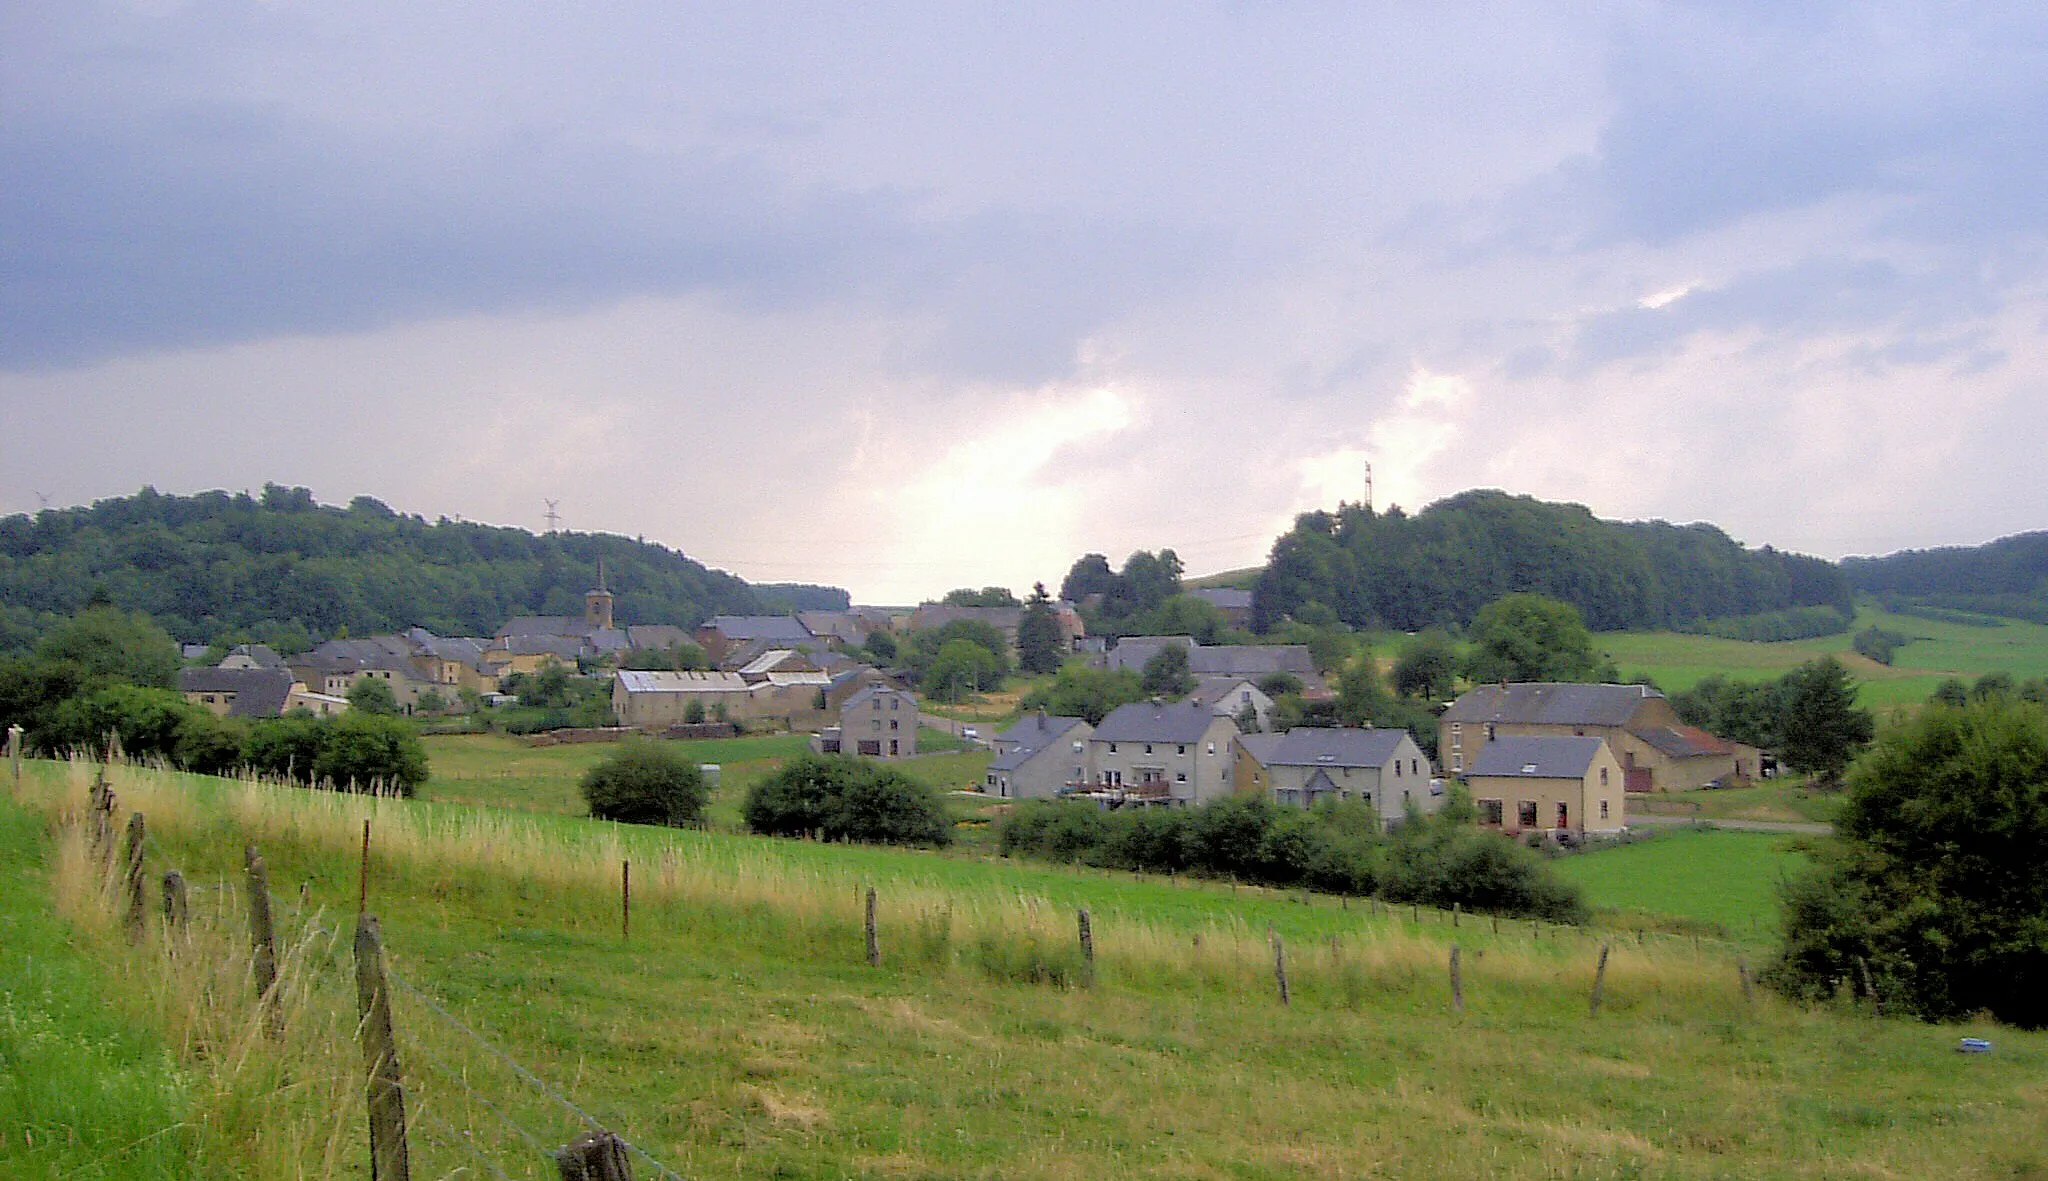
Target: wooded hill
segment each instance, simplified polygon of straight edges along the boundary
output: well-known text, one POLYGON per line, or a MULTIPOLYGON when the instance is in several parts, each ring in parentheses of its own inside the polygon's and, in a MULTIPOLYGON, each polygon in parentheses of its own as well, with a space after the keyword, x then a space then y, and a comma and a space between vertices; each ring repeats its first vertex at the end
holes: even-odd
POLYGON ((2048 624, 2048 531, 2016 534, 1979 546, 1904 551, 1880 558, 1846 558, 1841 565, 1846 577, 1857 590, 1872 593, 1894 610, 1912 607, 2013 617, 2048 624))
POLYGON ((1411 517, 1396 507, 1381 514, 1358 504, 1300 515, 1291 531, 1278 539, 1254 589, 1253 624, 1261 630, 1288 616, 1305 620, 1326 610, 1352 626, 1411 630, 1466 622, 1483 606, 1511 592, 1537 592, 1573 604, 1593 629, 1683 628, 1705 620, 1825 607, 1837 609, 1845 620, 1852 611, 1852 588, 1840 569, 1826 560, 1764 548, 1748 550, 1713 525, 1603 521, 1581 505, 1550 503, 1493 490, 1472 490, 1433 504, 1411 517))
POLYGON ((255 496, 215 491, 185 497, 150 490, 81 507, 0 518, 0 652, 26 648, 47 625, 101 594, 122 608, 145 611, 182 642, 255 639, 295 651, 343 631, 362 636, 420 626, 445 635, 489 635, 509 616, 523 614, 581 615, 584 592, 596 585, 600 558, 619 622, 694 625, 712 614, 785 610, 781 599, 660 545, 608 534, 551 534, 399 514, 373 498, 359 496, 345 508, 318 505, 307 489, 271 485, 255 496))

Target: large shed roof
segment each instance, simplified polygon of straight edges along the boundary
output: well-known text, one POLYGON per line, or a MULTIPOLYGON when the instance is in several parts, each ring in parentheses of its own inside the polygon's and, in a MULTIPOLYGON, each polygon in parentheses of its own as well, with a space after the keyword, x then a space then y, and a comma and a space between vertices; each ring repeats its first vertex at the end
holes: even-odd
POLYGON ((1649 686, 1630 684, 1514 683, 1478 686, 1459 697, 1442 716, 1444 721, 1534 724, 1619 726, 1627 724, 1646 700, 1663 697, 1661 693, 1649 686))

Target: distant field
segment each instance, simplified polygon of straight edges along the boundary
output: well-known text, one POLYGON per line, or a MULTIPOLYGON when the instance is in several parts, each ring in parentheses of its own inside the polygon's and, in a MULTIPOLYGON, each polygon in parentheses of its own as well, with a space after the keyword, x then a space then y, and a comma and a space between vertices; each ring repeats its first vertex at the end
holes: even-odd
POLYGON ((1716 820, 1722 819, 1811 823, 1833 823, 1843 804, 1843 792, 1811 789, 1803 777, 1784 777, 1759 783, 1751 787, 1631 795, 1625 802, 1629 816, 1670 816, 1716 820))
POLYGON ((1623 912, 1675 916, 1716 925, 1739 939, 1777 931, 1776 887, 1779 879, 1801 867, 1805 856, 1794 849, 1798 838, 1780 834, 1677 828, 1630 845, 1560 858, 1552 863, 1561 876, 1582 886, 1591 905, 1623 912))
POLYGON ((2020 679, 2048 675, 2048 626, 2010 619, 1997 628, 1980 628, 1892 614, 1866 606, 1858 612, 1854 630, 1874 625, 1917 638, 1898 649, 1893 667, 1880 665, 1852 652, 1852 633, 1799 641, 1760 643, 1664 632, 1603 633, 1595 636, 1595 647, 1611 656, 1624 676, 1648 675, 1667 691, 1683 691, 1709 675, 1755 680, 1774 678, 1804 662, 1832 653, 1844 662, 1860 683, 1859 701, 1873 709, 1921 704, 1945 678, 1955 676, 1970 681, 1987 672, 2005 671, 2020 679))

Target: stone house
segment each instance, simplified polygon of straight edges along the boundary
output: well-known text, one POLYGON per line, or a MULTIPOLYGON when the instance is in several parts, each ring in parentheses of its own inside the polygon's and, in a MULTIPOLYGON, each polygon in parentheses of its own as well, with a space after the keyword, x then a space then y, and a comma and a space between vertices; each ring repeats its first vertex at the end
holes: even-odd
POLYGON ((1028 715, 992 739, 994 754, 989 763, 985 780, 985 791, 1002 799, 1054 798, 1070 785, 1088 780, 1088 745, 1094 729, 1082 718, 1051 716, 1042 711, 1028 715))
POLYGON ((1238 791, 1263 793, 1282 806, 1309 808, 1322 799, 1359 800, 1376 808, 1385 826, 1399 822, 1411 806, 1425 814, 1442 806, 1442 783, 1434 779, 1434 769, 1408 731, 1399 729, 1297 728, 1282 734, 1244 734, 1237 740, 1236 779, 1238 791))
POLYGON ((919 708, 916 696, 908 691, 881 684, 868 684, 847 697, 839 710, 839 724, 819 733, 812 747, 825 753, 838 753, 885 759, 907 758, 916 755, 919 708))
POLYGON ((1512 834, 1535 831, 1557 834, 1615 833, 1624 828, 1623 768, 1604 738, 1591 736, 1502 736, 1482 747, 1468 772, 1467 783, 1479 813, 1478 823, 1512 834))
POLYGON ((1231 792, 1233 780, 1233 743, 1239 733, 1234 722, 1195 702, 1165 703, 1154 701, 1123 705, 1107 715, 1090 736, 1087 790, 1133 803, 1201 804, 1231 792))
POLYGON ((1188 698, 1204 705, 1220 716, 1229 717, 1245 730, 1244 713, 1248 707, 1253 715, 1252 732, 1264 731, 1272 725, 1273 699, 1259 688, 1253 680, 1239 676, 1212 676, 1198 677, 1195 689, 1188 698))
POLYGON ((299 686, 294 674, 283 668, 243 667, 205 667, 179 669, 177 681, 178 690, 187 701, 200 706, 217 716, 261 718, 278 716, 287 709, 294 689, 299 686))

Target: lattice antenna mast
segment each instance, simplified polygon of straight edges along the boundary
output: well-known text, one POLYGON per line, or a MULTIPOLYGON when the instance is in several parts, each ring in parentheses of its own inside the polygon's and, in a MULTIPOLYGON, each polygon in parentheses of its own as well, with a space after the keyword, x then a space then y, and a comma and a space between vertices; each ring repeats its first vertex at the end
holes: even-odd
POLYGON ((560 515, 557 510, 559 499, 544 499, 548 510, 545 515, 550 533, 555 533, 559 531, 559 525, 560 515))
POLYGON ((1373 478, 1372 465, 1368 460, 1364 462, 1364 495, 1363 506, 1367 511, 1371 511, 1373 506, 1373 478))

